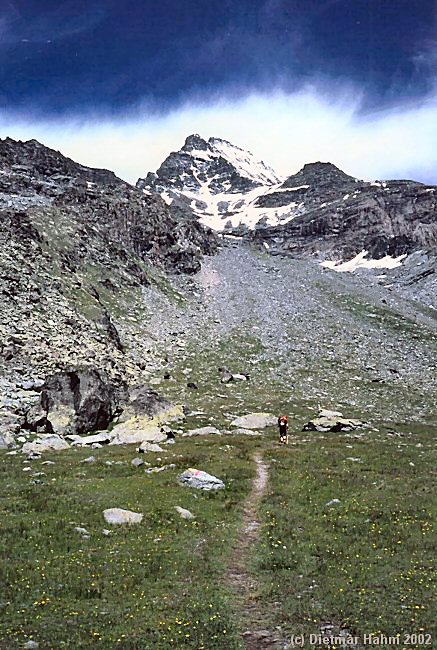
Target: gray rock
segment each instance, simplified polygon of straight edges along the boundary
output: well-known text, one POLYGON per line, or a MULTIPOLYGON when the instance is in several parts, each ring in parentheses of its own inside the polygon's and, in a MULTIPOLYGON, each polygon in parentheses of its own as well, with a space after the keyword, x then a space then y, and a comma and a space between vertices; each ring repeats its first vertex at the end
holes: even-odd
POLYGON ((82 527, 76 526, 74 529, 75 531, 84 536, 90 536, 90 534, 86 529, 82 527))
POLYGON ((40 434, 40 436, 32 442, 28 442, 23 445, 21 451, 28 454, 33 452, 40 454, 49 451, 58 451, 70 448, 69 443, 64 439, 58 435, 44 434, 40 434))
POLYGON ((336 416, 330 417, 320 417, 312 419, 303 427, 302 431, 332 432, 352 431, 364 424, 360 420, 348 419, 336 416))
POLYGON ((325 504, 326 507, 330 507, 330 506, 339 504, 341 501, 337 498, 333 498, 335 499, 332 499, 325 504))
POLYGON ((36 403, 27 412, 25 418, 26 424, 26 428, 36 431, 38 427, 45 427, 47 422, 47 413, 42 407, 40 403, 36 403))
POLYGON ((1 434, 0 435, 0 449, 6 449, 15 445, 15 439, 13 435, 9 433, 5 432, 1 434))
POLYGON ((139 467, 143 465, 144 465, 144 461, 141 459, 139 458, 135 458, 131 461, 131 465, 136 466, 134 467, 139 467))
POLYGON ((81 461, 81 463, 92 464, 96 462, 96 460, 95 456, 89 456, 81 461))
POLYGON ((268 427, 273 426, 277 424, 277 416, 273 415, 274 414, 259 412, 261 413, 251 413, 244 416, 238 417, 231 422, 231 426, 239 428, 248 429, 259 429, 268 427))
POLYGON ((178 481, 182 484, 189 487, 207 491, 214 490, 223 489, 225 486, 222 480, 203 471, 190 468, 182 473, 178 478, 178 481))
POLYGON ((216 428, 212 426, 204 426, 206 427, 195 428, 197 429, 192 429, 182 434, 182 438, 183 437, 204 436, 213 434, 217 435, 221 435, 221 431, 216 428))
POLYGON ((157 444, 156 444, 148 442, 143 442, 138 449, 138 453, 144 453, 151 452, 155 453, 165 451, 157 444))
POLYGON ((195 515, 193 515, 190 511, 179 506, 175 506, 175 510, 177 511, 181 518, 188 520, 190 520, 195 519, 195 515))
POLYGON ((78 369, 63 373, 54 374, 47 379, 41 392, 41 405, 53 430, 59 433, 86 433, 92 431, 106 429, 113 418, 117 406, 127 393, 126 386, 122 384, 117 384, 108 377, 103 371, 92 368, 78 369))
POLYGON ((122 415, 118 418, 120 423, 125 422, 131 418, 148 416, 150 419, 168 410, 171 406, 169 402, 152 389, 144 385, 131 390, 127 401, 124 406, 122 415))
POLYGON ((132 511, 119 508, 111 508, 103 510, 103 515, 106 522, 112 525, 116 525, 131 524, 139 523, 143 520, 144 515, 140 513, 136 513, 132 511))
POLYGON ((232 435, 236 435, 257 436, 262 436, 261 432, 258 431, 245 428, 238 428, 231 431, 225 430, 227 431, 223 431, 224 434, 232 435))
POLYGON ((164 465, 162 466, 152 467, 145 470, 145 473, 150 474, 158 473, 172 469, 173 469, 177 466, 176 465, 172 463, 173 464, 164 465))
POLYGON ((33 640, 29 640, 25 642, 22 647, 27 650, 38 650, 39 646, 38 642, 37 642, 33 640))
POLYGON ((111 434, 106 431, 87 436, 72 435, 64 437, 72 440, 74 446, 82 446, 98 444, 106 444, 110 442, 111 438, 111 434))

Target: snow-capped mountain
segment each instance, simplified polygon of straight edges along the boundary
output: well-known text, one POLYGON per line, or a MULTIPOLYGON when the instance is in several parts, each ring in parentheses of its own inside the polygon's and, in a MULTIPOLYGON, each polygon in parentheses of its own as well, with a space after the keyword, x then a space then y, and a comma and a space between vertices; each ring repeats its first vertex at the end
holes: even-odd
POLYGON ((316 255, 332 264, 368 254, 373 259, 379 260, 387 256, 395 260, 415 250, 437 250, 437 216, 436 187, 408 180, 398 180, 367 182, 348 175, 329 162, 307 163, 300 171, 284 180, 262 162, 257 162, 251 154, 223 140, 211 138, 207 141, 196 135, 188 137, 181 151, 170 154, 157 171, 138 181, 137 186, 147 193, 156 191, 174 208, 178 206, 195 213, 200 221, 218 231, 245 234, 273 252, 316 255))
POLYGON ((224 140, 212 137, 207 141, 197 135, 190 135, 180 151, 171 153, 155 173, 148 173, 145 179, 139 179, 136 186, 146 192, 158 192, 167 203, 175 202, 186 206, 197 215, 202 223, 219 231, 244 225, 252 229, 261 219, 273 226, 290 217, 290 210, 278 210, 256 205, 258 198, 270 192, 278 191, 283 180, 271 168, 261 161, 257 161, 252 154, 224 140))

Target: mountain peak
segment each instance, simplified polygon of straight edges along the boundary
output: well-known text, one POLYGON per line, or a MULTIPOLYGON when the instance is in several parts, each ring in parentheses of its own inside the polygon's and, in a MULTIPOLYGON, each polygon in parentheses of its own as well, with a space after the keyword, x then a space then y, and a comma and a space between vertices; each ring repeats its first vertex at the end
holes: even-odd
POLYGON ((202 138, 199 134, 192 134, 187 137, 185 141, 183 148, 182 146, 182 151, 186 151, 197 150, 206 151, 208 148, 208 142, 202 138))
POLYGON ((352 183, 351 182, 355 183, 355 178, 348 175, 332 163, 328 162, 319 162, 307 163, 295 174, 290 176, 283 184, 284 189, 305 184, 322 186, 326 185, 335 186, 352 183))

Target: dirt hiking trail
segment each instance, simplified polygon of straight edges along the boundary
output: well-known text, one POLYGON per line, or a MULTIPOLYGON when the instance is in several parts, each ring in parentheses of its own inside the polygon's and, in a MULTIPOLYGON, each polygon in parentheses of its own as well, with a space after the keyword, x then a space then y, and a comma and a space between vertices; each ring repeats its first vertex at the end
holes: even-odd
POLYGON ((258 518, 258 507, 266 491, 269 477, 269 468, 262 459, 262 453, 258 451, 254 455, 253 459, 256 465, 256 471, 251 490, 243 506, 243 515, 241 527, 226 575, 226 581, 236 596, 236 604, 239 610, 243 627, 243 639, 246 650, 258 650, 262 648, 277 649, 287 647, 277 630, 271 630, 266 627, 266 610, 268 605, 259 600, 258 584, 250 571, 250 561, 253 550, 259 536, 260 522, 258 518))

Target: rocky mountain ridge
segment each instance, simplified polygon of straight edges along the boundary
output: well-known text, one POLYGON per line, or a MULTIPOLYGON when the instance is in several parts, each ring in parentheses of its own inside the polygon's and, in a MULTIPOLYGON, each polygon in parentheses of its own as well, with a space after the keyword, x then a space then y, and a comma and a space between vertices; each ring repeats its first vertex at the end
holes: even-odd
POLYGON ((308 164, 282 182, 274 172, 253 174, 253 170, 247 170, 234 159, 233 164, 223 160, 215 149, 215 138, 210 138, 208 142, 197 136, 190 136, 180 151, 171 153, 155 174, 149 174, 144 181, 138 181, 138 187, 160 193, 169 204, 185 204, 201 221, 224 233, 242 235, 262 244, 271 251, 297 255, 315 255, 322 259, 337 261, 350 259, 366 250, 370 258, 395 257, 422 249, 433 253, 437 247, 437 216, 436 187, 409 180, 363 181, 348 175, 331 163, 316 162, 308 164))
POLYGON ((51 376, 61 373, 81 372, 85 378, 95 371, 103 385, 131 387, 142 384, 147 367, 153 366, 153 339, 145 332, 148 316, 142 295, 156 285, 166 290, 168 273, 196 273, 200 268, 202 257, 217 251, 217 237, 190 215, 169 206, 158 196, 147 196, 106 170, 94 170, 78 164, 35 141, 19 142, 7 139, 0 142, 0 290, 2 297, 0 309, 0 434, 3 424, 9 432, 11 421, 23 423, 29 404, 28 399, 39 399, 31 387, 30 393, 21 386, 40 386, 51 376))

